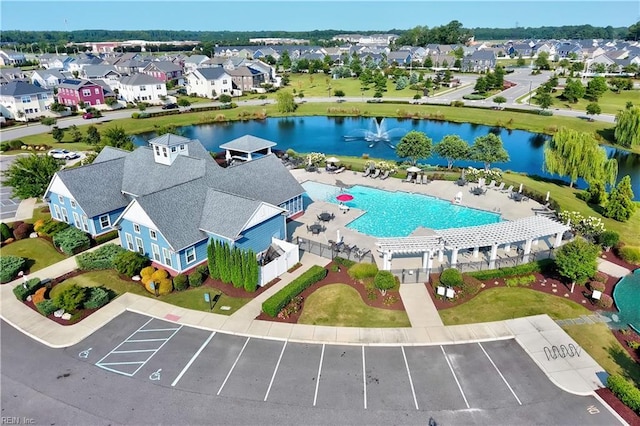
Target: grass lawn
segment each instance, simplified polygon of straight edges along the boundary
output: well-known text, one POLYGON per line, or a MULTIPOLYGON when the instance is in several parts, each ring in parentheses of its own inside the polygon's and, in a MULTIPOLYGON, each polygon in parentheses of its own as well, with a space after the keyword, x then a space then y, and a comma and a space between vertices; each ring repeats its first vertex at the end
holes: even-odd
POLYGON ((566 332, 581 346, 610 374, 619 374, 635 382, 635 385, 640 388, 640 366, 630 357, 605 324, 594 324, 592 325, 574 325, 562 327, 566 332))
POLYGON ((159 298, 161 301, 185 308, 208 312, 212 312, 225 315, 231 315, 247 303, 253 299, 250 298, 235 298, 222 294, 213 311, 210 311, 209 304, 204 299, 204 294, 209 292, 212 299, 216 293, 216 290, 208 287, 199 287, 180 292, 174 292, 168 295, 163 296, 159 298), (219 308, 226 306, 232 308, 225 311, 219 308))
POLYGON ((103 286, 113 291, 119 295, 128 292, 144 296, 152 297, 141 284, 123 280, 119 276, 115 270, 100 270, 98 271, 91 271, 68 279, 52 288, 50 295, 51 299, 72 284, 76 284, 82 287, 92 287, 103 286))
MULTIPOLYGON (((56 263, 67 258, 54 249, 51 243, 46 240, 39 238, 27 238, 22 240, 16 241, 1 248, 0 255, 5 256, 12 255, 30 259, 33 262, 30 267, 31 273, 56 263)), ((27 264, 29 265, 29 260, 27 264)))
POLYGON ((526 288, 494 288, 482 292, 477 296, 462 305, 439 311, 441 317, 445 325, 454 325, 505 320, 510 319, 541 314, 547 314, 554 319, 568 319, 590 314, 592 312, 577 303, 558 296, 554 296, 526 288))
MULTIPOLYGON (((602 110, 602 113, 609 114, 617 114, 619 110, 625 109, 627 101, 638 105, 638 99, 640 99, 640 90, 634 90, 622 91, 618 94, 610 90, 603 94, 597 103, 599 104, 602 110)), ((576 104, 569 103, 556 97, 552 108, 580 110, 585 111, 587 106, 591 101, 584 99, 580 99, 576 104)))
POLYGON ((331 284, 318 289, 305 300, 303 310, 298 323, 303 324, 350 327, 410 327, 410 321, 404 311, 390 310, 369 307, 362 300, 358 291, 345 284, 331 284))
POLYGON ((186 95, 178 95, 176 96, 177 100, 185 99, 191 103, 192 104, 211 102, 211 99, 201 98, 202 97, 197 97, 186 95))

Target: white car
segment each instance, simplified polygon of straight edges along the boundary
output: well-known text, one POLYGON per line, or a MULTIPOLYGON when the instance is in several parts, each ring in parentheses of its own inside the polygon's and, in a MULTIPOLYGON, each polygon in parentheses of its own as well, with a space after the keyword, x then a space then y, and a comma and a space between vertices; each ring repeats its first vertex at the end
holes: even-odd
POLYGON ((48 152, 48 155, 53 157, 54 158, 59 159, 63 159, 68 160, 78 158, 80 155, 76 152, 69 151, 65 149, 55 149, 48 152))

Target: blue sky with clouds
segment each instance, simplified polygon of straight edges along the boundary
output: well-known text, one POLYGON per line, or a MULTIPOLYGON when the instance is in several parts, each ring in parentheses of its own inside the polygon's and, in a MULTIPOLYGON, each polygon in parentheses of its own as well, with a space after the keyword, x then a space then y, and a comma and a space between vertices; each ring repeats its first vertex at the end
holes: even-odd
POLYGON ((294 1, 227 1, 205 0, 196 1, 164 0, 58 1, 2 0, 0 4, 0 27, 5 30, 58 30, 109 29, 236 30, 240 31, 267 30, 301 31, 318 29, 367 30, 407 29, 420 25, 432 27, 445 24, 454 19, 459 21, 466 27, 513 27, 517 24, 522 27, 552 26, 590 24, 596 26, 629 26, 640 19, 640 1, 554 1, 550 0, 526 1, 522 0, 500 1, 345 1, 325 0, 321 2, 300 0, 294 1))

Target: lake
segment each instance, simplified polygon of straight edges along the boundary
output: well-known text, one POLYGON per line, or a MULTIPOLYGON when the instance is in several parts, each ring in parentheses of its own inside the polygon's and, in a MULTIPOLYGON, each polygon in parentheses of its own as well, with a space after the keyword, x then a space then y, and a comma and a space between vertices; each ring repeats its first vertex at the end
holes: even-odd
MULTIPOLYGON (((209 151, 220 151, 219 146, 236 138, 249 134, 276 142, 276 149, 285 150, 290 148, 298 152, 313 152, 360 157, 365 153, 371 158, 399 160, 393 148, 405 133, 411 130, 424 131, 436 144, 447 134, 457 134, 471 145, 476 137, 492 132, 500 136, 510 156, 510 161, 505 163, 493 163, 492 167, 546 177, 559 178, 542 171, 543 147, 548 136, 524 131, 464 123, 455 123, 443 121, 388 118, 381 119, 356 117, 303 116, 199 125, 181 127, 180 132, 186 137, 199 140, 209 151)), ((617 159, 619 167, 618 179, 630 174, 636 201, 640 199, 640 155, 609 147, 604 147, 609 157, 617 159)), ((136 145, 143 145, 156 135, 150 133, 134 136, 136 145)), ((419 161, 424 164, 446 165, 446 160, 435 156, 419 161)), ((466 161, 455 162, 456 166, 484 167, 481 163, 466 161)), ((584 182, 578 181, 578 187, 585 187, 584 182)))

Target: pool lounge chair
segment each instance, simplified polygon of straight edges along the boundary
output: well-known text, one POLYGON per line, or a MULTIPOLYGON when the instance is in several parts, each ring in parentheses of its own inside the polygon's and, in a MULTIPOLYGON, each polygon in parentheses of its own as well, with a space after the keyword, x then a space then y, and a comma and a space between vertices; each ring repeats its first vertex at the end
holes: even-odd
POLYGON ((411 182, 411 181, 413 178, 413 174, 409 172, 408 174, 407 172, 407 176, 406 179, 402 182, 411 182))
POLYGON ((363 176, 364 177, 368 177, 371 173, 371 168, 368 168, 364 171, 363 176))
POLYGON ((510 185, 507 189, 503 189, 501 192, 505 193, 509 193, 510 194, 513 190, 513 185, 510 185))
POLYGON ((495 180, 491 180, 490 184, 486 187, 491 189, 495 188, 496 182, 495 180))
POLYGON ((484 178, 479 178, 478 183, 479 186, 485 186, 485 185, 486 182, 484 178))
POLYGON ((416 184, 422 184, 422 182, 423 176, 421 175, 417 175, 417 176, 414 182, 416 184))
POLYGON ((430 180, 429 180, 427 175, 424 175, 423 178, 422 184, 427 184, 431 182, 430 180))
POLYGON ((375 179, 376 177, 377 179, 380 175, 381 170, 379 169, 375 169, 375 171, 373 175, 370 176, 375 179))
POLYGON ((503 181, 499 186, 495 187, 492 188, 494 189, 492 190, 501 191, 504 189, 505 184, 503 181))
POLYGON ((347 169, 343 166, 334 171, 335 174, 341 173, 345 171, 347 169))
POLYGON ((382 180, 384 180, 388 178, 390 174, 390 171, 388 170, 386 170, 380 178, 382 180))

